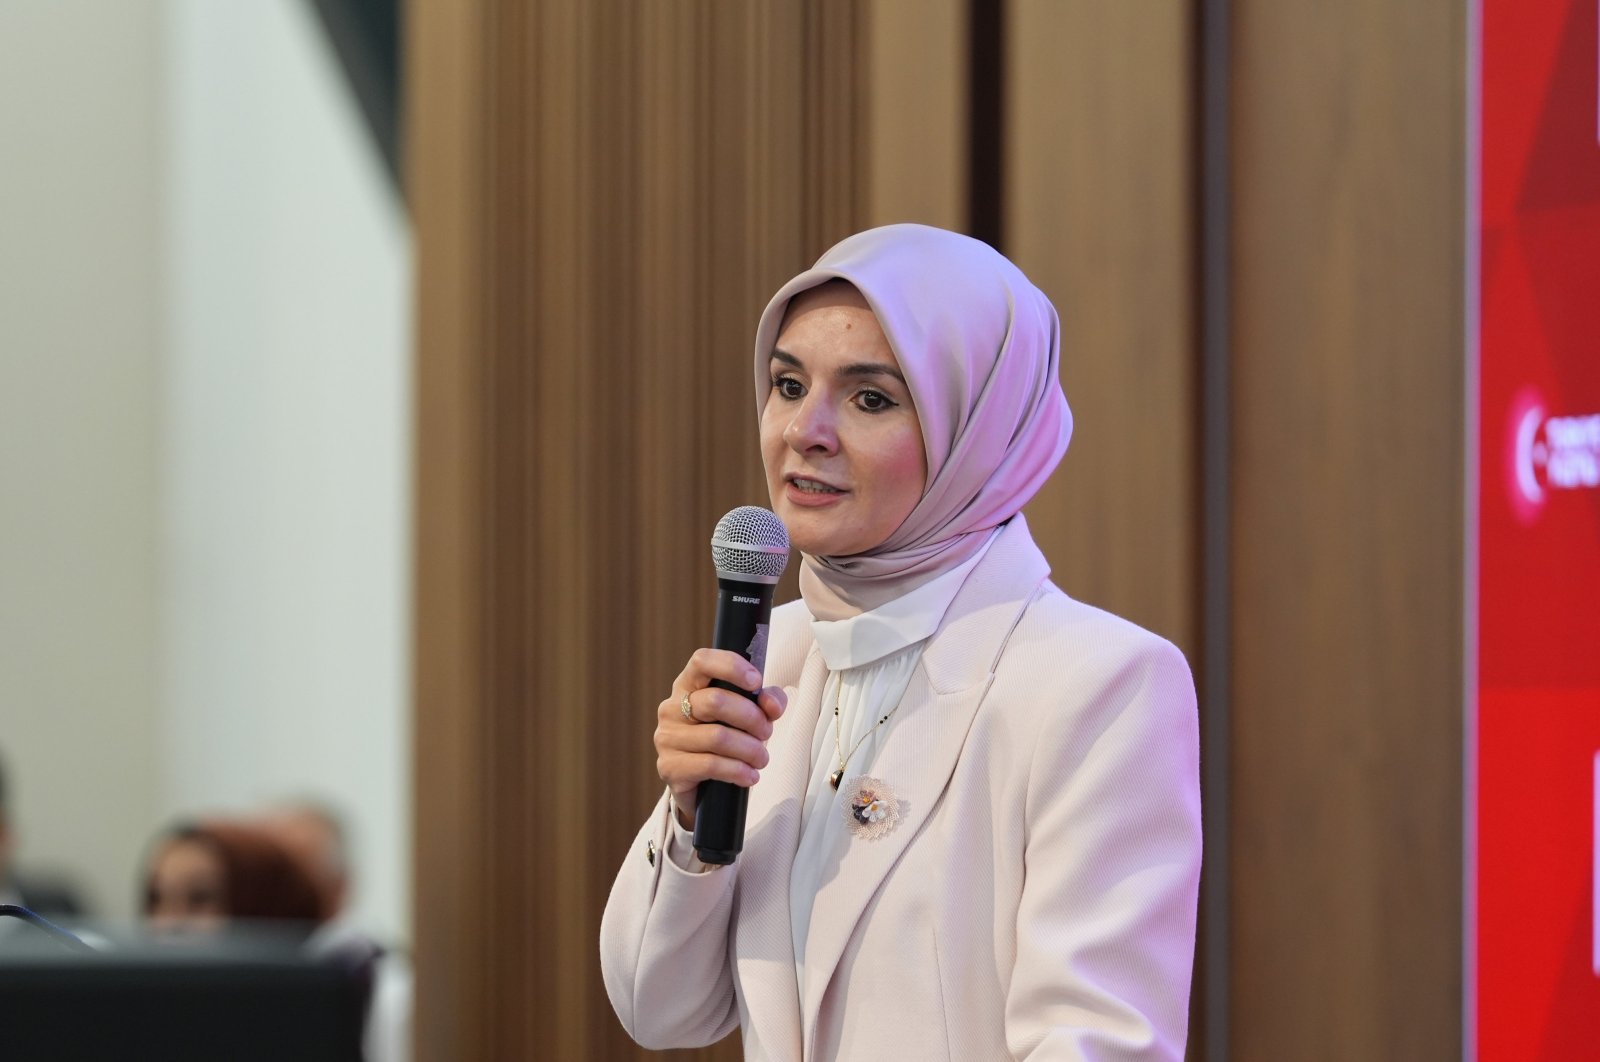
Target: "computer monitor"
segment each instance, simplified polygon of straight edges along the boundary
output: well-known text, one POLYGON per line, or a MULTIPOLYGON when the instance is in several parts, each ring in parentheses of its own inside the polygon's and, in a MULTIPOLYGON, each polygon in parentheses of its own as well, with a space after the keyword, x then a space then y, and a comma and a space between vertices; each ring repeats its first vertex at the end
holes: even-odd
POLYGON ((294 942, 263 937, 226 936, 204 941, 122 940, 96 951, 69 951, 40 936, 9 934, 0 945, 0 1059, 34 1062, 144 1062, 218 1062, 359 1062, 368 985, 358 972, 307 956, 294 942))

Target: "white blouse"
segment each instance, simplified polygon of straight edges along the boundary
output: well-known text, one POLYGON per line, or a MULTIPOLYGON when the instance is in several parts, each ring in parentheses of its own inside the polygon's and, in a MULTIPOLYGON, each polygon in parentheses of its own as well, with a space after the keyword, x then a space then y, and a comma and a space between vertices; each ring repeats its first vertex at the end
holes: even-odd
MULTIPOLYGON (((878 608, 844 620, 811 622, 811 631, 829 671, 812 743, 811 770, 802 806, 799 841, 790 879, 791 928, 802 1014, 806 1008, 804 966, 814 900, 823 883, 835 873, 852 840, 845 817, 844 800, 852 779, 871 774, 871 766, 900 718, 897 711, 879 726, 878 722, 899 704, 928 639, 937 629, 966 578, 993 542, 993 533, 983 547, 959 567, 878 608), (838 791, 828 779, 840 766, 840 756, 846 758, 838 791)), ((892 787, 894 779, 881 779, 892 787)))

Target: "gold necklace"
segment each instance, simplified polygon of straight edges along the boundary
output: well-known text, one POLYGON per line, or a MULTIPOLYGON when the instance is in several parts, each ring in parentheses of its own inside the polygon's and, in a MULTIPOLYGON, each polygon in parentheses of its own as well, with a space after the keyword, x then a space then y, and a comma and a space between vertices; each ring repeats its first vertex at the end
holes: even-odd
POLYGON ((898 710, 899 702, 877 721, 870 730, 858 740, 847 755, 843 753, 840 738, 840 718, 838 697, 836 696, 833 711, 835 726, 835 742, 838 767, 829 777, 829 783, 833 790, 837 790, 842 780, 847 763, 864 741, 874 733, 898 710))

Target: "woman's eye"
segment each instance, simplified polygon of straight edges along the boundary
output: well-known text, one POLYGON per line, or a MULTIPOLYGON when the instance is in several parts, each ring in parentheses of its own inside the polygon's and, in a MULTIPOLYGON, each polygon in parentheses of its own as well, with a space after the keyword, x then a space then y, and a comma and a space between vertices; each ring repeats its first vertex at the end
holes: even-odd
POLYGON ((803 396, 803 388, 799 381, 791 377, 783 376, 776 379, 773 386, 784 399, 795 400, 803 396))
POLYGON ((871 390, 866 390, 859 393, 857 400, 863 410, 869 412, 880 412, 893 407, 896 403, 887 396, 880 392, 871 390))

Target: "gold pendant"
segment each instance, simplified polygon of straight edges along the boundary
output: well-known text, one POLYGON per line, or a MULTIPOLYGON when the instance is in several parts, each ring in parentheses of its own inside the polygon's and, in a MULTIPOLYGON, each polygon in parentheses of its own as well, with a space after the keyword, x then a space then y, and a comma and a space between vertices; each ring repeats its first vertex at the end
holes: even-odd
POLYGON ((834 771, 829 777, 829 783, 833 790, 837 790, 841 782, 845 770, 841 768, 834 771))

